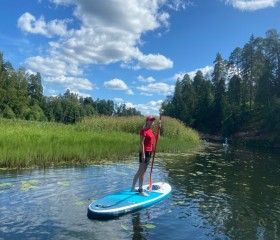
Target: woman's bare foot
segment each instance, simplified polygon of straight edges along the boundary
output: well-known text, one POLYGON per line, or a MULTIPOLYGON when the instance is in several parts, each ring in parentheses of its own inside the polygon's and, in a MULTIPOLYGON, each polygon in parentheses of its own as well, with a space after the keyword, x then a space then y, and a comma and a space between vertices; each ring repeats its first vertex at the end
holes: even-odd
POLYGON ((148 196, 150 196, 148 194, 143 191, 144 192, 140 192, 139 195, 147 197, 148 196))

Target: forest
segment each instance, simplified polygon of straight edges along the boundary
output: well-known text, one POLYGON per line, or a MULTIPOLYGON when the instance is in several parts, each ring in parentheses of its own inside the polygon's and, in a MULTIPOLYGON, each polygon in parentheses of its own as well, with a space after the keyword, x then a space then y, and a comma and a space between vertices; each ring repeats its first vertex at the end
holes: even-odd
POLYGON ((134 108, 127 108, 125 104, 117 105, 111 100, 99 99, 93 100, 93 97, 81 97, 77 94, 73 93, 68 90, 62 95, 56 96, 44 96, 41 75, 40 73, 32 74, 28 74, 24 68, 22 68, 15 70, 10 62, 4 61, 3 54, 0 52, 0 117, 12 119, 20 119, 36 121, 45 121, 58 122, 67 124, 71 123, 75 123, 84 117, 89 116, 98 116, 96 115, 110 116, 114 115, 119 116, 139 116, 142 114, 134 108))
POLYGON ((259 37, 251 36, 249 40, 242 48, 236 47, 231 53, 228 59, 223 59, 222 55, 218 52, 213 63, 213 71, 211 75, 203 75, 202 71, 197 71, 195 76, 192 80, 189 75, 185 74, 183 79, 178 79, 175 86, 175 90, 173 95, 166 98, 162 105, 162 109, 165 115, 175 117, 183 122, 187 125, 203 133, 213 134, 225 137, 237 137, 243 134, 248 136, 248 138, 263 139, 276 143, 280 141, 280 42, 279 33, 274 29, 270 29, 265 33, 265 38, 259 37))
MULTIPOLYGON (((235 137, 241 134, 246 134, 254 138, 265 139, 277 143, 280 139, 280 40, 279 33, 274 29, 270 29, 265 33, 265 37, 256 37, 252 35, 242 48, 237 46, 231 53, 228 59, 223 59, 222 55, 218 52, 213 63, 213 74, 204 76, 201 71, 197 71, 193 79, 187 74, 181 79, 177 79, 174 94, 165 99, 161 108, 165 115, 178 119, 188 126, 200 132, 227 137, 235 137)), ((99 99, 95 100, 91 97, 81 97, 67 90, 63 95, 55 96, 44 96, 40 73, 28 74, 24 68, 14 69, 10 61, 5 61, 2 52, 0 58, 0 117, 12 119, 20 119, 36 121, 47 121, 65 123, 75 123, 84 117, 101 115, 110 116, 141 116, 141 113, 134 108, 127 108, 125 104, 117 105, 111 100, 99 99)))

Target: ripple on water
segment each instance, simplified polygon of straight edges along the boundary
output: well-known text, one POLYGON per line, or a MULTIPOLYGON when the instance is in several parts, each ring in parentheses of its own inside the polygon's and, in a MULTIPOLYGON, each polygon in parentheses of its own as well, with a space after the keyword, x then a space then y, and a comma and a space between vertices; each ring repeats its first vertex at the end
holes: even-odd
MULTIPOLYGON (((156 159, 153 171, 153 181, 168 181, 173 189, 171 196, 160 203, 136 213, 126 215, 111 221, 92 221, 87 218, 87 207, 93 201, 118 189, 129 188, 133 177, 138 167, 138 163, 136 158, 115 163, 77 168, 67 167, 18 171, 0 172, 0 231, 5 239, 138 239, 185 239, 190 236, 194 239, 279 239, 280 193, 278 156, 251 152, 247 150, 231 150, 226 153, 216 145, 211 145, 211 147, 184 155, 162 155, 156 159)), ((145 180, 148 181, 148 173, 145 180)))

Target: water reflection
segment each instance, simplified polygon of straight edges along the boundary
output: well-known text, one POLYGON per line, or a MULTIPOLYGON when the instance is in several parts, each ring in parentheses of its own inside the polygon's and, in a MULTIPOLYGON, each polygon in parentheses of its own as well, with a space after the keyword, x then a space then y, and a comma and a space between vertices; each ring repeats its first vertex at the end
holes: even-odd
POLYGON ((208 143, 201 148, 187 154, 158 154, 153 171, 153 181, 168 181, 173 189, 172 194, 168 198, 152 207, 105 222, 87 219, 87 207, 93 201, 117 190, 129 188, 135 171, 138 166, 137 159, 132 158, 128 160, 82 167, 62 167, 16 171, 0 171, 0 239, 139 239, 280 239, 280 182, 279 178, 280 168, 279 153, 229 148, 226 152, 222 145, 217 145, 208 143))
MULTIPOLYGON (((215 234, 221 234, 234 239, 279 239, 280 210, 279 205, 279 162, 276 154, 271 154, 255 151, 250 151, 243 149, 230 149, 226 152, 217 145, 207 145, 205 150, 190 156, 185 156, 177 161, 172 160, 168 161, 168 167, 173 183, 180 191, 176 194, 181 204, 180 212, 184 215, 186 212, 181 208, 185 207, 200 211, 195 215, 207 220, 207 226, 213 226, 215 234)), ((182 217, 190 218, 189 214, 182 217)), ((190 215, 193 211, 188 209, 190 215)))
POLYGON ((143 240, 147 239, 146 236, 146 234, 148 238, 148 232, 146 227, 145 229, 145 224, 149 224, 148 223, 150 219, 150 214, 149 209, 146 209, 141 212, 135 212, 132 216, 132 222, 133 228, 132 239, 135 240, 143 240), (144 223, 144 217, 142 216, 140 215, 145 215, 145 219, 146 223, 144 223), (140 218, 142 217, 142 219, 140 218))

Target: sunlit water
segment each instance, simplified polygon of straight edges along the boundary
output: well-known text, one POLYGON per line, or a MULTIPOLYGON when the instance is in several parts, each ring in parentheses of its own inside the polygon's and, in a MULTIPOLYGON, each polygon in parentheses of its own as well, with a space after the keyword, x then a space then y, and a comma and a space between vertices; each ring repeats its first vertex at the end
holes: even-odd
MULTIPOLYGON (((125 215, 113 220, 106 221, 90 220, 87 216, 87 207, 93 201, 105 195, 124 188, 129 188, 134 174, 138 166, 137 159, 132 157, 128 160, 83 167, 61 167, 16 171, 0 171, 0 239, 92 239, 96 240, 131 239, 280 239, 280 158, 277 152, 262 152, 254 150, 234 149, 227 151, 220 145, 206 144, 205 146, 187 154, 176 155, 160 154, 156 157, 153 173, 153 182, 162 181, 169 182, 173 189, 170 197, 153 206, 135 213, 125 215)), ((146 175, 146 183, 150 175, 146 175)))

